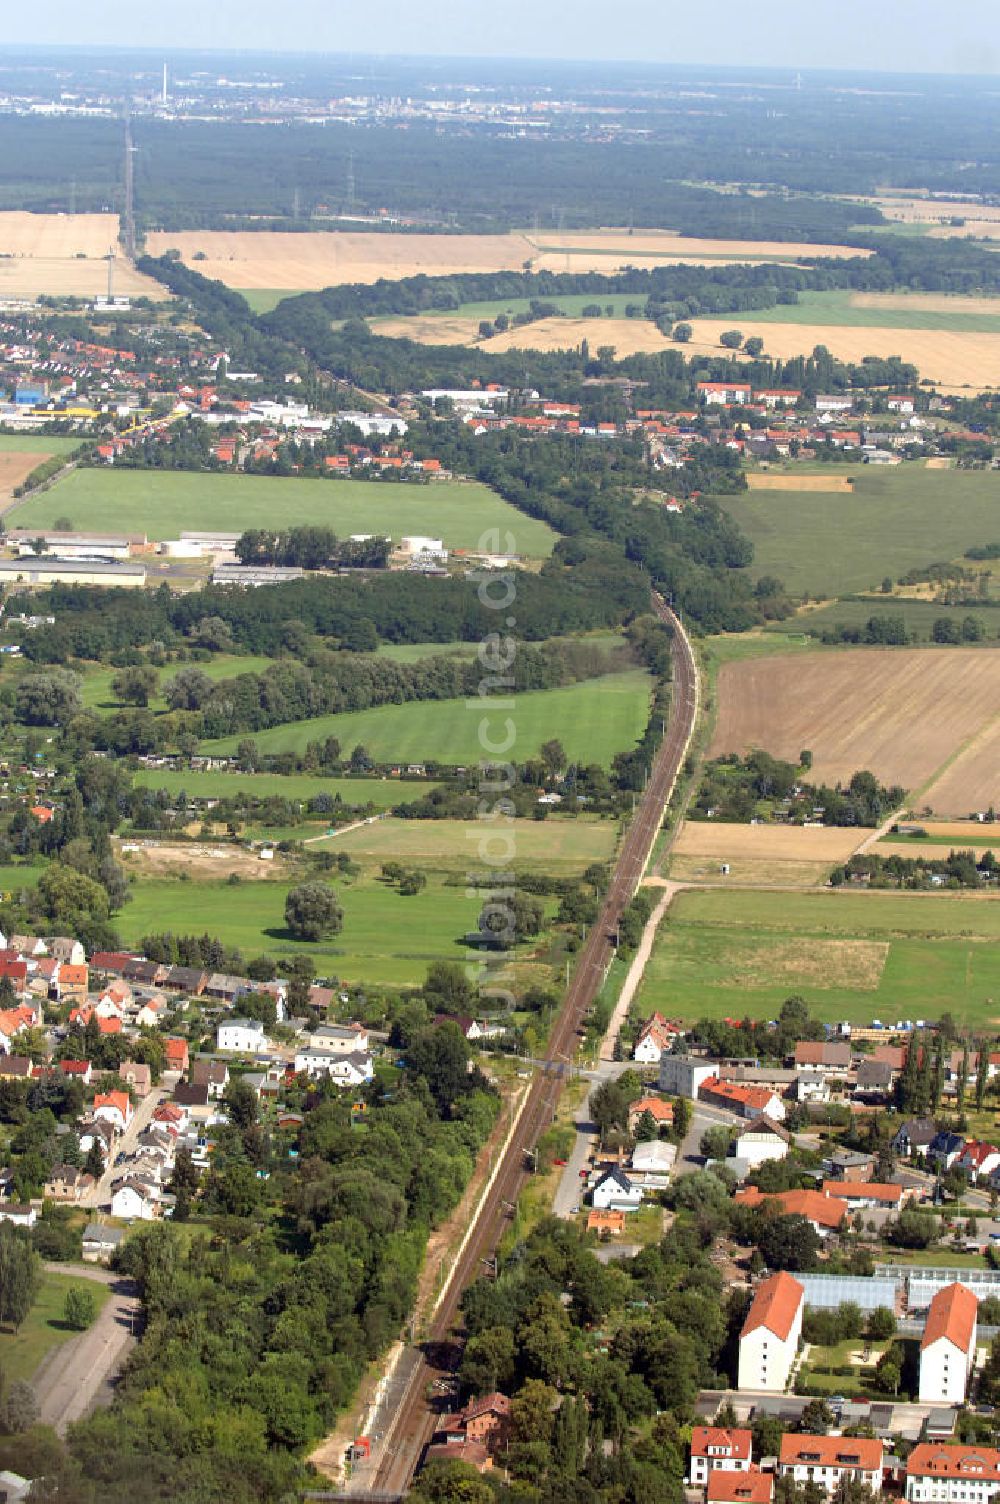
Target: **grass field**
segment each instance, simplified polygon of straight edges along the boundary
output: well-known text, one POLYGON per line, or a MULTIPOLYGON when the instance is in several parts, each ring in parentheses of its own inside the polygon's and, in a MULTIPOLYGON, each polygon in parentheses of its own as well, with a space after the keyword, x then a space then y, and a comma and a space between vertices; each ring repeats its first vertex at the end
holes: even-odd
POLYGON ((44 1358, 55 1347, 61 1345, 79 1334, 65 1326, 62 1319, 65 1298, 70 1289, 83 1288, 93 1295, 96 1315, 100 1312, 110 1296, 110 1290, 100 1283, 72 1276, 46 1272, 43 1276, 38 1297, 29 1314, 16 1335, 0 1329, 0 1368, 7 1384, 17 1380, 30 1381, 44 1358))
POLYGON ((1000 905, 989 898, 869 893, 769 893, 733 891, 680 893, 661 925, 635 1010, 643 1015, 657 1008, 684 1019, 732 1016, 774 1017, 786 997, 800 993, 822 1019, 894 1023, 900 1019, 933 1018, 948 1009, 969 1025, 995 1026, 1000 1017, 1000 905))
POLYGON ((985 544, 1000 536, 1000 479, 993 473, 932 470, 910 463, 886 471, 859 464, 850 472, 855 482, 853 493, 832 496, 801 491, 755 492, 718 499, 754 544, 753 573, 779 576, 790 591, 827 597, 879 587, 883 576, 899 577, 914 568, 960 556, 968 546, 985 544))
POLYGON ((80 447, 82 441, 79 436, 8 433, 0 432, 0 454, 11 452, 21 454, 31 454, 36 456, 38 462, 51 455, 60 455, 67 454, 80 447))
MULTIPOLYGON (((497 750, 509 735, 507 720, 513 724, 514 742, 502 753, 522 759, 534 755, 545 741, 557 735, 571 761, 608 765, 616 752, 631 748, 642 734, 648 718, 652 678, 643 670, 634 670, 589 680, 564 688, 517 695, 512 710, 491 710, 488 703, 470 705, 464 700, 416 702, 294 722, 258 733, 255 739, 262 753, 304 749, 309 741, 336 735, 345 750, 363 744, 376 761, 475 763, 487 753, 480 740, 480 726, 485 721, 486 736, 497 750)), ((239 735, 203 744, 206 752, 229 753, 235 750, 239 735)))
MULTIPOLYGON (((132 780, 138 786, 167 790, 173 794, 184 790, 190 797, 227 799, 241 794, 259 798, 311 799, 322 793, 340 797, 346 804, 358 806, 370 803, 381 809, 418 798, 439 785, 429 780, 409 780, 334 778, 312 775, 249 774, 206 771, 140 769, 132 780)), ((4 869, 0 869, 0 883, 4 869)))
MULTIPOLYGON (((988 643, 995 643, 1000 633, 1000 610, 995 606, 951 607, 928 601, 876 594, 868 596, 845 599, 815 607, 808 607, 794 620, 809 632, 841 627, 863 629, 872 616, 890 616, 902 619, 908 637, 923 643, 931 643, 934 623, 940 618, 947 618, 959 625, 970 615, 982 624, 988 643)), ((786 621, 773 627, 774 634, 787 634, 791 623, 786 621)), ((771 633, 771 628, 764 628, 765 632, 771 633)))
POLYGON ((260 315, 270 312, 285 298, 296 295, 295 291, 287 289, 241 289, 242 295, 245 299, 254 313, 260 315))
POLYGON ((318 944, 298 944, 284 928, 284 903, 290 884, 266 881, 231 887, 224 882, 191 882, 143 880, 133 888, 133 901, 116 917, 116 925, 127 944, 137 944, 146 933, 168 929, 178 933, 203 933, 207 927, 226 944, 240 948, 247 957, 266 953, 276 956, 301 951, 315 959, 318 975, 336 975, 344 981, 386 985, 414 985, 423 981, 428 965, 435 960, 466 961, 465 934, 475 928, 482 900, 467 896, 465 886, 446 888, 437 876, 430 875, 427 888, 413 897, 403 897, 370 874, 350 884, 334 883, 344 914, 342 933, 318 944))
MULTIPOLYGON (((746 316, 755 324, 764 323, 887 330, 891 329, 993 334, 1000 333, 1000 299, 978 299, 912 294, 871 295, 840 289, 827 292, 811 291, 801 292, 797 304, 781 304, 769 309, 755 310, 746 316)), ((743 327, 740 318, 734 315, 731 327, 743 327)))
MULTIPOLYGON (((274 665, 276 659, 254 655, 221 654, 203 662, 181 662, 169 664, 159 671, 159 685, 164 685, 183 669, 195 667, 213 681, 220 681, 246 673, 260 673, 274 665)), ((120 708, 111 688, 112 681, 122 670, 96 665, 84 674, 81 697, 84 705, 90 709, 114 710, 120 708)), ((155 711, 167 710, 166 701, 157 693, 150 700, 150 708, 155 711)))
POLYGON ((451 655, 457 656, 470 660, 475 658, 479 649, 479 643, 453 641, 444 643, 425 643, 403 644, 380 643, 377 651, 380 655, 401 663, 410 663, 429 658, 451 655))
POLYGON ((886 782, 904 787, 917 809, 925 802, 940 814, 959 817, 990 805, 990 781, 998 764, 989 754, 1000 698, 1000 653, 958 648, 846 648, 734 661, 721 667, 718 678, 718 715, 709 754, 714 756, 761 747, 779 757, 796 760, 802 748, 813 751, 812 781, 842 781, 859 769, 869 769, 886 782), (946 796, 931 780, 950 777, 946 796), (965 758, 974 758, 976 766, 962 769, 965 758))
POLYGON ((515 510, 484 486, 466 481, 427 486, 406 483, 121 471, 105 468, 76 470, 47 492, 8 513, 11 526, 48 528, 61 516, 69 516, 76 530, 125 530, 145 533, 152 539, 176 538, 182 529, 201 529, 209 519, 214 528, 238 532, 258 525, 325 524, 341 535, 362 531, 386 533, 396 540, 409 533, 441 537, 447 547, 477 549, 486 530, 499 528, 514 535, 517 551, 531 558, 550 555, 556 536, 546 525, 515 510))
POLYGON ((553 816, 543 822, 519 819, 497 828, 489 821, 461 820, 420 821, 390 818, 332 837, 318 846, 350 853, 357 861, 374 863, 395 860, 438 871, 448 868, 463 871, 483 864, 491 854, 504 854, 511 866, 563 873, 583 871, 590 863, 611 859, 616 844, 617 828, 615 821, 596 818, 553 816))

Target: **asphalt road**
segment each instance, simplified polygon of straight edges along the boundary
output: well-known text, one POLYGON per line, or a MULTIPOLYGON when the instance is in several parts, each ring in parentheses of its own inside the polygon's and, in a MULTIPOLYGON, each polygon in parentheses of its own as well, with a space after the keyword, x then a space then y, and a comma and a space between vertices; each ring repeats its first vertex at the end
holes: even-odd
POLYGON ((120 1168, 114 1162, 120 1154, 129 1154, 134 1148, 139 1136, 149 1124, 156 1109, 171 1094, 165 1087, 154 1087, 145 1098, 139 1101, 135 1108, 130 1124, 116 1142, 112 1159, 101 1179, 90 1193, 81 1198, 80 1205, 92 1209, 110 1206, 112 1192, 111 1188, 113 1178, 120 1173, 120 1168))
POLYGON ((39 1406, 41 1423, 52 1427, 63 1436, 69 1425, 85 1416, 99 1403, 109 1403, 111 1396, 110 1383, 120 1369, 140 1330, 141 1308, 138 1289, 134 1282, 90 1265, 50 1264, 48 1270, 111 1286, 111 1297, 90 1329, 56 1348, 45 1358, 31 1381, 39 1406))
POLYGON ((463 1290, 477 1278, 492 1259, 529 1172, 532 1151, 541 1133, 552 1121, 586 1015, 599 990, 614 954, 619 919, 641 880, 691 738, 697 714, 699 690, 695 658, 683 626, 660 598, 653 596, 656 615, 673 627, 673 703, 670 723, 651 768, 649 780, 624 839, 600 915, 579 952, 576 968, 550 1036, 548 1060, 534 1077, 517 1127, 462 1254, 458 1257, 420 1364, 415 1368, 396 1411, 388 1419, 371 1471, 348 1487, 351 1492, 402 1495, 407 1488, 433 1429, 436 1412, 428 1393, 431 1383, 446 1374, 458 1359, 452 1338, 463 1290))

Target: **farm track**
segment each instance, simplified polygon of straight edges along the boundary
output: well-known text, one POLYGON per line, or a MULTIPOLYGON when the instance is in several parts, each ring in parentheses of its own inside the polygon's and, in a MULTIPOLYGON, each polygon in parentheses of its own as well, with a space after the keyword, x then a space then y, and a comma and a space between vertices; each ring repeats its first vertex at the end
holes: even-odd
POLYGON ((464 1250, 460 1254, 421 1351, 411 1358, 404 1389, 380 1443, 381 1457, 354 1496, 399 1497, 406 1491, 433 1430, 436 1414, 428 1395, 430 1384, 454 1370, 457 1348, 452 1340, 463 1293, 495 1255, 513 1207, 529 1175, 528 1159, 539 1137, 553 1119, 574 1049, 577 1033, 600 988, 615 949, 614 940, 621 915, 639 885, 690 740, 698 710, 698 674, 691 645, 678 619, 658 596, 653 598, 657 616, 673 627, 673 711, 668 731, 657 753, 648 784, 625 837, 598 920, 592 925, 551 1035, 545 1064, 533 1079, 515 1129, 464 1250))

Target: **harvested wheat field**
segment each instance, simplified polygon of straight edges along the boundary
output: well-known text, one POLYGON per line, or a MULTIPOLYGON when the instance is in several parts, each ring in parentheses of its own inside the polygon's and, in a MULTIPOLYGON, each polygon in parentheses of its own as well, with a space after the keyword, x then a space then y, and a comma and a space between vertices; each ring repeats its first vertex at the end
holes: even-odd
MULTIPOLYGON (((107 253, 118 242, 119 222, 115 214, 47 215, 3 211, 0 215, 0 298, 34 298, 41 295, 92 297, 107 290, 107 253)), ((139 274, 120 256, 115 271, 115 289, 118 294, 162 298, 167 294, 158 283, 139 274)))
POLYGON ((766 886, 808 887, 825 883, 833 866, 846 861, 869 832, 865 830, 774 825, 750 825, 697 821, 687 821, 678 835, 671 852, 670 876, 680 880, 766 886), (722 863, 730 865, 727 877, 720 871, 722 863))
POLYGON ((746 338, 758 335, 764 342, 765 355, 782 360, 810 354, 817 344, 825 345, 837 359, 859 364, 865 356, 898 356, 918 367, 921 378, 930 380, 943 391, 970 388, 977 391, 1000 384, 1000 340, 995 334, 886 327, 859 327, 824 324, 781 324, 732 315, 723 320, 693 320, 693 339, 684 347, 687 354, 720 353, 719 338, 724 331, 738 327, 746 338))
POLYGON ((923 197, 919 195, 899 195, 887 193, 863 201, 879 208, 886 218, 899 222, 924 223, 956 218, 961 218, 1000 222, 1000 206, 990 206, 974 201, 923 197))
POLYGON ((749 490, 762 491, 785 491, 827 493, 849 493, 853 491, 853 482, 850 478, 831 474, 805 474, 762 472, 747 473, 747 482, 749 490))
POLYGON ((205 275, 238 289, 279 288, 289 290, 308 290, 346 283, 372 283, 380 278, 397 279, 422 273, 430 275, 521 269, 529 262, 533 270, 614 272, 625 266, 653 267, 667 262, 788 261, 800 256, 848 257, 871 254, 850 247, 771 242, 686 239, 670 232, 610 230, 559 235, 456 235, 382 232, 320 231, 301 234, 274 232, 155 232, 146 238, 150 255, 162 255, 168 248, 180 251, 183 260, 205 275))
POLYGON ((1000 298, 955 294, 902 292, 884 293, 854 292, 848 300, 851 307, 891 311, 903 311, 913 313, 915 317, 915 325, 921 313, 954 313, 983 314, 993 316, 1000 314, 1000 298))
POLYGON ((36 451, 27 453, 14 450, 2 450, 0 454, 0 511, 4 510, 13 497, 14 489, 22 483, 32 471, 49 457, 45 452, 36 451))
MULTIPOLYGON (((926 791, 924 802, 937 813, 948 815, 965 815, 1000 805, 1000 710, 995 701, 995 713, 993 717, 926 791)), ((971 830, 980 831, 984 828, 976 824, 971 830)))
MULTIPOLYGON (((1000 711, 1000 653, 968 649, 852 649, 732 662, 721 667, 718 685, 719 716, 709 755, 743 753, 757 747, 793 761, 804 747, 813 752, 812 782, 844 780, 860 769, 869 769, 884 782, 903 786, 914 796, 952 758, 988 728, 1000 711)), ((985 758, 981 753, 969 763, 963 757, 915 802, 956 816, 985 805, 973 798, 982 786, 985 758)), ((998 743, 994 743, 992 767, 996 768, 998 743)))

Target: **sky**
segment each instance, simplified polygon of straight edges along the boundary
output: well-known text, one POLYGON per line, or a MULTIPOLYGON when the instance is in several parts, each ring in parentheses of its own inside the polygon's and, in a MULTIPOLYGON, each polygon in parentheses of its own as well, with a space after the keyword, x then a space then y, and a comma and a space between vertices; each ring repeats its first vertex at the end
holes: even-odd
POLYGON ((34 0, 28 5, 6 0, 3 19, 4 43, 169 48, 238 48, 289 51, 608 60, 911 72, 1000 73, 1000 41, 996 42, 996 0, 957 0, 943 9, 939 0, 841 0, 833 7, 818 6, 811 0, 770 0, 765 4, 718 0, 709 5, 680 0, 576 0, 500 0, 492 5, 476 0, 280 0, 176 0, 157 6, 130 0, 91 0, 79 6, 68 0, 34 0))

